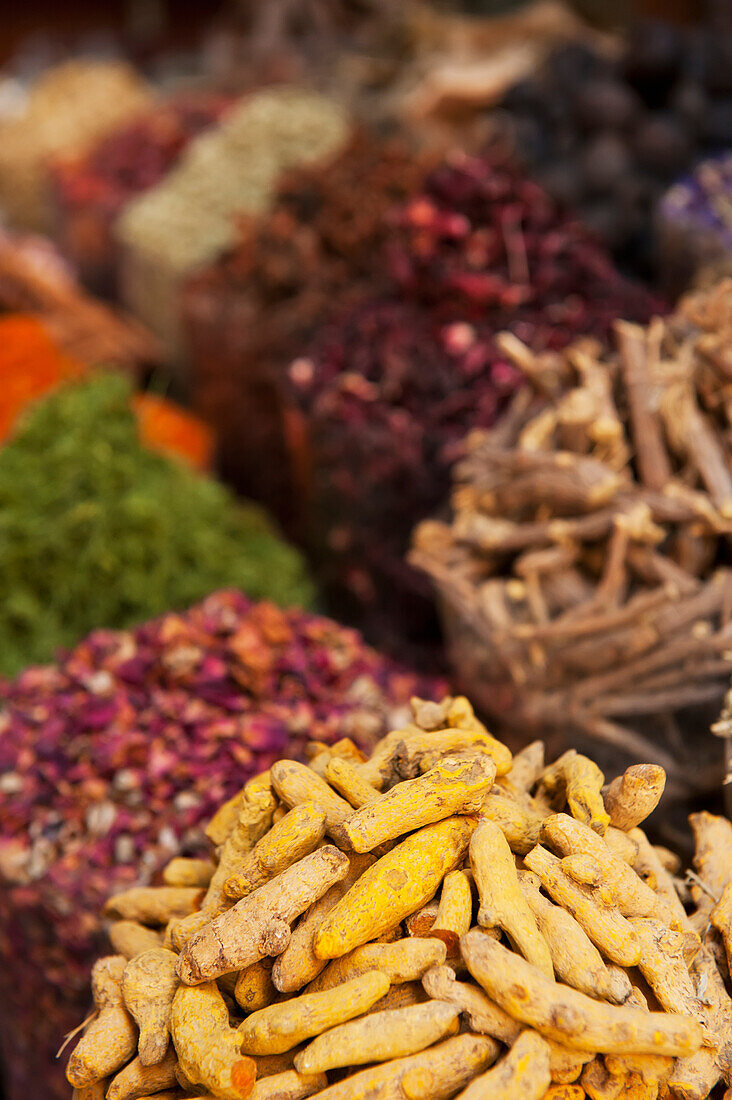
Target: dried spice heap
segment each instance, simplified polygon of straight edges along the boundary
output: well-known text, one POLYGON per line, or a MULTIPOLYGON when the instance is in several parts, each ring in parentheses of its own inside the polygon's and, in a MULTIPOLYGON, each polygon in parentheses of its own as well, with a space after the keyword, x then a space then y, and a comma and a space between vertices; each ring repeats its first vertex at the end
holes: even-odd
POLYGON ((116 247, 113 235, 114 221, 126 204, 158 183, 170 170, 193 138, 219 120, 231 100, 227 97, 207 92, 185 92, 155 105, 152 109, 115 130, 90 149, 75 157, 63 156, 51 165, 50 180, 55 210, 55 236, 64 252, 80 270, 85 282, 104 292, 115 290, 116 247))
POLYGON ((732 144, 732 15, 728 4, 702 5, 696 26, 684 29, 667 22, 642 22, 631 31, 618 57, 578 44, 558 48, 538 73, 516 84, 503 100, 502 121, 514 140, 518 154, 551 194, 573 206, 627 268, 647 274, 656 268, 652 233, 654 208, 669 185, 704 156, 713 155, 732 144))
POLYGON ((657 212, 657 229, 659 253, 665 282, 670 287, 687 287, 693 278, 698 284, 732 272, 732 154, 727 153, 700 163, 689 176, 679 181, 664 195, 657 212))
POLYGON ((300 412, 305 445, 298 455, 304 499, 310 503, 309 532, 328 588, 378 635, 403 634, 412 615, 419 634, 424 630, 424 617, 418 620, 420 583, 403 562, 412 526, 441 502, 447 490, 449 465, 470 428, 491 426, 521 378, 494 338, 506 326, 536 351, 563 346, 580 333, 606 334, 614 317, 630 312, 635 319, 648 319, 655 304, 646 293, 622 278, 593 238, 496 152, 479 158, 453 157, 430 174, 421 192, 396 213, 386 249, 392 295, 356 307, 326 327, 309 356, 296 359, 289 371, 293 402, 300 412))
POLYGON ((179 285, 182 278, 234 245, 238 236, 237 219, 256 218, 268 210, 279 174, 295 165, 334 156, 349 136, 346 114, 335 102, 300 88, 274 87, 243 98, 227 115, 221 125, 193 141, 175 168, 155 187, 127 206, 118 223, 118 234, 125 251, 121 275, 123 295, 128 305, 174 348, 178 342, 179 285))
POLYGON ((24 228, 47 229, 50 217, 46 185, 48 159, 59 153, 67 155, 82 151, 106 133, 129 119, 150 103, 150 91, 144 81, 126 63, 77 59, 63 63, 47 71, 29 91, 22 113, 0 120, 0 206, 13 223, 24 228))
POLYGON ((94 1012, 67 1064, 67 1077, 78 1098, 122 1100, 167 1088, 169 1097, 193 1095, 232 1100, 398 1100, 583 1100, 683 1098, 701 1100, 732 1079, 732 1000, 728 988, 732 943, 732 822, 706 812, 691 816, 697 849, 688 885, 678 877, 682 861, 666 848, 653 847, 641 825, 656 808, 666 784, 663 768, 649 763, 631 768, 608 783, 594 761, 572 750, 546 766, 540 740, 514 756, 478 722, 467 699, 446 697, 441 703, 412 699, 413 720, 381 740, 367 759, 350 741, 314 752, 308 766, 284 758, 249 783, 209 824, 210 860, 172 859, 163 872, 163 885, 128 889, 107 899, 112 954, 97 960, 93 973, 94 1012))
MULTIPOLYGON (((723 281, 715 289, 685 298, 674 317, 653 320, 647 329, 621 321, 616 326, 617 353, 602 352, 596 343, 579 341, 562 354, 535 355, 510 334, 499 339, 503 350, 524 372, 530 384, 497 430, 471 436, 467 456, 455 469, 452 523, 425 522, 417 529, 412 560, 430 575, 443 602, 452 661, 487 712, 500 717, 515 732, 542 729, 562 740, 585 734, 637 756, 648 752, 648 742, 633 727, 701 703, 720 703, 730 672, 732 629, 732 572, 727 568, 732 530, 732 467, 729 340, 732 333, 732 281, 723 281)), ((663 764, 684 784, 708 787, 697 736, 687 745, 665 725, 663 764)), ((711 783, 719 782, 718 763, 711 783)))
MULTIPOLYGON (((0 315, 0 445, 6 440, 26 406, 67 381, 81 378, 88 373, 88 368, 67 355, 55 344, 43 323, 35 318, 17 314, 0 315)), ((137 415, 141 440, 147 445, 185 459, 198 469, 209 469, 213 456, 214 439, 208 427, 197 417, 164 398, 151 393, 139 393, 132 396, 132 405, 137 415)))
POLYGON ((0 669, 6 673, 17 671, 29 663, 50 660, 58 646, 72 645, 90 629, 127 627, 169 608, 181 608, 220 585, 239 585, 253 597, 268 597, 283 603, 308 604, 313 594, 299 555, 279 538, 258 506, 238 504, 223 486, 146 447, 140 438, 126 380, 104 373, 82 383, 63 387, 39 402, 0 453, 0 669))
POLYGON ((152 880, 172 855, 205 853, 204 824, 247 778, 285 754, 299 758, 310 739, 330 743, 349 736, 366 749, 394 723, 413 692, 435 689, 367 648, 357 634, 323 618, 255 603, 232 591, 215 594, 183 615, 169 614, 132 632, 92 634, 56 666, 28 670, 4 688, 3 730, 0 736, 0 981, 3 1021, 0 1036, 10 1082, 9 1100, 66 1100, 70 1091, 55 1056, 63 1034, 86 1013, 89 968, 104 944, 99 909, 109 893, 152 880))
POLYGON ((382 142, 359 131, 332 163, 295 168, 281 181, 273 208, 262 224, 244 226, 238 246, 188 281, 183 309, 193 358, 192 381, 194 405, 218 431, 222 470, 245 494, 267 502, 284 520, 293 518, 292 482, 283 432, 282 386, 288 364, 312 338, 319 325, 336 310, 388 286, 387 273, 374 262, 392 229, 386 217, 390 209, 413 194, 427 173, 427 162, 400 142, 382 142))

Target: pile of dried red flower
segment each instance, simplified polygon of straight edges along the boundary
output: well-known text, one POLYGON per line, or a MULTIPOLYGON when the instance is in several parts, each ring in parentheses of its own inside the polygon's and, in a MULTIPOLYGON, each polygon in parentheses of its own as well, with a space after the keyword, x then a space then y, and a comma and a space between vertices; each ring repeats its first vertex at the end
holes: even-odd
POLYGON ((96 631, 56 665, 29 669, 3 688, 0 743, 0 998, 3 1007, 0 1043, 9 1075, 9 1100, 66 1099, 69 1088, 54 1057, 64 1034, 86 1011, 89 968, 103 941, 98 910, 108 894, 140 880, 150 881, 174 853, 204 850, 202 829, 215 808, 252 776, 283 755, 302 757, 310 740, 329 742, 348 736, 367 746, 396 723, 411 694, 439 694, 440 685, 420 679, 365 647, 358 634, 321 617, 253 603, 234 591, 218 592, 186 613, 166 615, 131 632, 96 631))
POLYGON ((325 328, 309 355, 297 359, 289 368, 292 404, 300 415, 287 421, 297 427, 295 454, 304 485, 301 497, 309 503, 309 534, 317 549, 326 584, 341 602, 351 600, 362 623, 378 637, 388 637, 389 626, 403 636, 410 614, 417 631, 424 631, 418 581, 402 562, 412 525, 444 499, 448 468, 469 429, 492 425, 519 381, 519 373, 497 347, 494 334, 508 328, 535 351, 562 348, 578 334, 606 335, 615 316, 646 320, 661 304, 621 275, 594 238, 495 150, 479 157, 453 156, 429 174, 421 191, 392 216, 382 255, 392 290, 387 298, 360 304, 325 328))

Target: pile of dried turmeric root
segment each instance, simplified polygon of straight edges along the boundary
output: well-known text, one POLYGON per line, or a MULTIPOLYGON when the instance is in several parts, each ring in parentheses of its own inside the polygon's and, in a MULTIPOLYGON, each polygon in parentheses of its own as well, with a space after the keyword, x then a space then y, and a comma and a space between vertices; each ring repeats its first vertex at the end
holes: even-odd
POLYGON ((93 974, 94 1012, 67 1065, 76 1100, 171 1100, 181 1097, 233 1100, 448 1100, 608 1100, 701 1099, 732 1081, 732 1003, 728 991, 732 943, 732 823, 704 812, 691 818, 696 840, 695 870, 682 882, 673 853, 653 846, 640 826, 662 797, 665 775, 657 765, 637 765, 608 784, 594 762, 572 750, 546 767, 540 741, 514 756, 487 732, 464 697, 413 702, 413 722, 383 739, 367 760, 350 741, 313 746, 309 765, 283 759, 222 807, 207 828, 216 859, 172 859, 161 886, 132 888, 107 902, 113 954, 98 961, 93 974))

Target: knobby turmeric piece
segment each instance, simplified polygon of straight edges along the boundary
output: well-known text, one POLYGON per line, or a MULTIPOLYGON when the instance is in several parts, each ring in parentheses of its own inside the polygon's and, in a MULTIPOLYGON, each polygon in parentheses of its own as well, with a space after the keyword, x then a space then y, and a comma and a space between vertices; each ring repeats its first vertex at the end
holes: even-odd
POLYGON ((643 1053, 682 1056, 693 1053, 700 1048, 702 1040, 701 1026, 694 1020, 685 1016, 655 1012, 647 1013, 639 1009, 610 1005, 594 1000, 575 990, 548 980, 534 967, 519 956, 476 930, 471 930, 461 941, 461 950, 471 973, 493 999, 512 1016, 545 1036, 572 1047, 603 1053, 643 1053))
POLYGON ((110 897, 104 908, 105 915, 152 925, 163 926, 172 918, 187 916, 199 908, 204 892, 196 887, 182 887, 162 886, 160 887, 134 887, 110 897))
POLYGON ((665 788, 666 776, 664 769, 658 765, 648 764, 638 764, 627 768, 623 775, 616 778, 602 791, 605 807, 609 814, 611 825, 626 832, 640 824, 656 809, 665 788))
POLYGON ((237 977, 234 992, 235 1001, 248 1013, 261 1009, 272 1003, 278 993, 271 979, 273 963, 273 958, 264 958, 240 971, 237 977))
POLYGON ((467 817, 452 817, 420 830, 398 845, 363 874, 326 917, 315 937, 314 948, 316 956, 327 959, 336 958, 388 931, 431 898, 446 874, 457 867, 463 857, 475 826, 475 820, 467 817))
POLYGON ((703 885, 693 884, 691 890, 693 899, 699 912, 707 919, 715 905, 722 896, 725 888, 732 879, 732 823, 725 818, 706 812, 691 814, 689 819, 694 835, 696 847, 693 863, 697 876, 703 885))
POLYGON ((66 1076, 70 1084, 76 1088, 82 1088, 108 1077, 117 1072, 133 1058, 137 1048, 137 1027, 124 1006, 122 994, 122 977, 128 961, 122 956, 108 956, 98 960, 92 970, 92 992, 97 1015, 91 1020, 70 1057, 67 1065, 66 1076))
POLYGON ((316 1038, 295 1060, 295 1067, 302 1073, 326 1072, 331 1069, 387 1061, 413 1054, 458 1031, 459 1010, 448 1004, 431 1001, 426 1003, 400 1009, 377 1012, 335 1027, 316 1038))
POLYGON ((501 829, 512 851, 522 855, 529 851, 538 842, 543 820, 543 816, 532 807, 506 795, 495 793, 495 789, 485 797, 480 811, 482 815, 496 823, 501 829))
POLYGON ((304 987, 316 978, 327 965, 327 960, 320 959, 315 955, 314 946, 315 936, 326 917, 364 871, 376 861, 374 855, 349 855, 349 870, 345 877, 331 887, 323 897, 313 903, 294 928, 288 945, 283 953, 277 957, 272 970, 272 981, 279 992, 293 992, 304 987))
POLYGON ((406 833, 457 814, 477 812, 495 777, 495 764, 488 755, 465 759, 448 757, 438 763, 421 777, 403 782, 355 812, 343 824, 342 829, 349 846, 358 852, 370 852, 378 845, 406 833))
POLYGON ((519 872, 519 880, 522 891, 543 936, 549 947, 556 977, 567 984, 591 997, 600 998, 616 1004, 622 1004, 631 993, 631 982, 623 970, 609 970, 597 949, 579 924, 566 910, 547 899, 540 891, 541 882, 532 872, 519 872))
POLYGON ((634 871, 624 860, 616 857, 601 837, 588 826, 563 813, 559 813, 545 819, 542 830, 542 837, 562 856, 587 855, 593 858, 600 867, 604 882, 608 887, 616 904, 623 915, 629 917, 647 917, 653 912, 656 901, 655 893, 634 871))
POLYGON ((326 764, 323 776, 332 787, 357 810, 380 797, 380 792, 367 781, 352 762, 338 757, 331 757, 326 764))
POLYGON ((538 844, 525 858, 525 866, 539 877, 544 888, 554 901, 568 911, 577 921, 590 939, 605 957, 621 966, 635 966, 640 958, 640 942, 628 920, 615 908, 610 908, 597 898, 592 888, 575 883, 561 868, 558 858, 538 844))
POLYGON ((526 1030, 518 1037, 508 1053, 496 1066, 477 1078, 458 1096, 457 1100, 540 1100, 550 1085, 549 1058, 549 1047, 545 1040, 534 1031, 526 1030))
POLYGON ((529 794, 539 780, 545 766, 545 757, 544 742, 537 740, 527 745, 513 756, 510 770, 497 780, 497 785, 513 795, 529 794))
POLYGON ((673 877, 664 867, 657 853, 642 830, 636 827, 628 834, 637 847, 631 866, 656 895, 656 901, 652 915, 672 927, 690 929, 690 921, 675 888, 673 877))
POLYGON ((139 1061, 142 1066, 151 1066, 162 1061, 168 1048, 172 1001, 178 984, 176 969, 177 958, 174 953, 163 948, 156 948, 139 954, 126 965, 122 981, 122 992, 125 1006, 138 1025, 140 1032, 138 1046, 139 1061))
POLYGON ((224 893, 230 898, 236 900, 245 896, 315 849, 325 834, 325 812, 313 802, 301 803, 291 810, 258 841, 241 866, 228 877, 223 885, 224 893))
POLYGON ((349 868, 348 858, 330 844, 301 860, 221 914, 188 940, 179 955, 178 974, 182 981, 190 985, 216 978, 231 971, 244 969, 268 955, 279 955, 289 943, 291 922, 324 894, 333 884, 346 876, 349 868))
POLYGON ((721 896, 710 915, 711 924, 720 932, 724 945, 729 969, 732 974, 732 883, 727 883, 721 896))
POLYGON ((120 920, 113 923, 109 929, 109 937, 112 947, 116 954, 123 955, 129 960, 142 952, 162 946, 163 937, 160 931, 149 928, 136 921, 128 920, 120 920))
POLYGON ((704 1021, 700 1003, 684 955, 684 935, 680 930, 669 928, 659 920, 651 918, 634 918, 631 923, 641 943, 641 951, 638 967, 654 994, 660 1006, 668 1012, 682 1013, 697 1019, 703 1025, 704 1021))
POLYGON ((601 793, 604 782, 603 774, 594 762, 573 750, 568 750, 542 773, 541 782, 550 795, 558 795, 566 799, 571 816, 588 825, 602 836, 610 823, 610 818, 605 808, 601 793))
POLYGON ((403 1097, 409 1100, 448 1100, 475 1076, 495 1061, 499 1048, 493 1040, 487 1037, 466 1034, 454 1037, 417 1054, 363 1070, 327 1088, 318 1096, 318 1100, 395 1100, 403 1097))
MULTIPOLYGON (((449 966, 438 966, 427 972, 422 979, 424 988, 432 998, 452 1004, 464 1014, 472 1030, 492 1037, 507 1045, 512 1045, 523 1029, 523 1025, 513 1018, 502 1008, 488 997, 484 990, 471 983, 456 981, 454 972, 449 966)), ((583 1064, 593 1057, 592 1053, 569 1048, 550 1039, 546 1039, 550 1052, 550 1074, 553 1082, 566 1083, 576 1080, 580 1075, 583 1064)))
POLYGON ((687 1057, 678 1059, 669 1078, 669 1087, 683 1100, 702 1100, 709 1095, 722 1076, 728 1084, 732 1078, 732 1000, 729 995, 712 953, 708 946, 702 945, 689 967, 704 1017, 706 1030, 711 1041, 711 1045, 687 1057))
POLYGON ((384 973, 393 985, 419 980, 427 970, 444 963, 446 956, 446 948, 443 942, 436 939, 422 939, 412 938, 388 944, 368 943, 358 947, 349 953, 330 962, 327 967, 308 987, 308 992, 318 992, 333 988, 373 969, 384 973))
POLYGON ((335 990, 317 993, 307 993, 252 1013, 239 1027, 240 1048, 244 1053, 260 1055, 281 1053, 314 1036, 319 1035, 339 1023, 360 1015, 387 993, 390 983, 385 975, 377 971, 371 971, 342 984, 335 990))
POLYGON ((107 1100, 137 1100, 147 1095, 155 1094, 177 1084, 175 1071, 177 1059, 174 1051, 169 1051, 157 1064, 144 1066, 138 1056, 114 1077, 107 1092, 107 1100))
POLYGON ((174 999, 171 1016, 171 1033, 180 1067, 187 1080, 206 1089, 222 1100, 243 1100, 250 1096, 256 1077, 256 1063, 250 1058, 241 1055, 238 1032, 229 1025, 229 1013, 220 991, 213 981, 193 987, 179 986, 174 999))
POLYGON ((353 812, 351 805, 332 790, 328 784, 307 766, 292 760, 280 760, 271 768, 272 782, 275 790, 284 803, 291 807, 306 803, 314 803, 324 812, 326 820, 326 831, 338 841, 338 829, 353 812))
POLYGON ((536 920, 520 888, 514 858, 500 827, 484 817, 479 823, 470 842, 470 861, 480 899, 478 922, 482 926, 500 928, 506 933, 514 947, 551 979, 554 974, 549 946, 538 928, 536 920))
POLYGON ((445 944, 448 954, 454 954, 458 947, 460 937, 471 928, 472 920, 473 901, 470 880, 463 870, 448 873, 444 880, 435 921, 428 933, 428 937, 440 939, 445 944))
POLYGON ((292 1069, 276 1075, 269 1076, 257 1081, 249 1095, 248 1100, 300 1100, 318 1094, 327 1087, 327 1078, 324 1074, 302 1075, 292 1069))
POLYGON ((162 876, 165 884, 170 886, 206 888, 210 882, 215 869, 214 864, 209 860, 179 857, 170 861, 163 870, 162 876))
POLYGON ((498 742, 485 730, 454 728, 425 732, 416 727, 409 727, 391 733, 379 743, 371 757, 359 769, 362 776, 377 789, 382 789, 394 781, 412 779, 429 769, 446 756, 470 752, 487 755, 494 761, 497 775, 505 774, 510 768, 511 755, 507 747, 498 742))
POLYGON ((241 864, 257 843, 270 829, 277 806, 277 800, 272 790, 270 773, 266 772, 247 783, 238 806, 237 817, 223 844, 217 866, 201 904, 201 909, 212 916, 216 915, 220 909, 230 904, 224 892, 224 885, 228 878, 241 864))

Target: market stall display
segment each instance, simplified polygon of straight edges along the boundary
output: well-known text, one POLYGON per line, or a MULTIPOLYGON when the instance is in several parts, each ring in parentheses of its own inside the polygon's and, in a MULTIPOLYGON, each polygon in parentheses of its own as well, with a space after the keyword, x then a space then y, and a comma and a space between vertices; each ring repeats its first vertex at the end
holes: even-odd
POLYGON ((171 355, 182 353, 179 299, 183 278, 236 244, 239 220, 258 217, 269 208, 279 174, 292 166, 334 156, 348 138, 349 125, 345 112, 336 102, 302 88, 275 86, 246 96, 230 109, 221 125, 195 138, 166 179, 124 208, 116 229, 123 249, 120 278, 122 295, 128 307, 160 336, 171 355))
POLYGON ((638 759, 649 753, 649 734, 657 738, 656 756, 681 788, 708 792, 719 788, 722 762, 700 742, 698 708, 687 739, 675 732, 673 719, 704 704, 719 706, 730 675, 732 627, 732 469, 729 342, 732 322, 732 280, 725 280, 713 288, 684 298, 673 315, 642 326, 618 321, 613 353, 584 340, 559 353, 534 354, 510 333, 498 339, 502 352, 522 370, 528 383, 499 428, 469 436, 466 457, 453 469, 452 520, 423 522, 416 530, 411 560, 432 578, 443 608, 447 644, 455 674, 472 692, 482 708, 522 738, 542 731, 556 746, 573 744, 583 736, 638 759))
POLYGON ((74 265, 86 285, 107 296, 115 294, 117 288, 118 248, 113 232, 116 219, 128 203, 160 182, 176 163, 193 138, 217 122, 231 103, 231 97, 207 91, 186 91, 162 100, 137 117, 114 130, 91 148, 75 156, 61 155, 49 166, 49 184, 53 214, 53 235, 63 253, 74 265))
MULTIPOLYGON (((28 404, 47 394, 65 382, 80 379, 89 373, 89 368, 68 356, 55 344, 44 324, 36 318, 20 314, 0 314, 0 444, 6 441, 28 404)), ((210 429, 198 418, 160 395, 142 392, 133 395, 131 399, 138 423, 141 440, 147 445, 185 460, 198 469, 210 469, 215 441, 210 429)))
POLYGON ((421 189, 392 216, 383 260, 391 282, 391 293, 361 303, 321 327, 318 337, 288 368, 289 432, 306 512, 305 533, 321 578, 339 613, 349 613, 376 637, 399 646, 410 636, 423 639, 430 610, 422 579, 403 563, 412 527, 445 499, 450 467, 470 429, 489 426, 501 415, 521 376, 494 339, 506 326, 536 351, 561 347, 583 332, 606 336, 615 317, 630 310, 634 318, 645 321, 661 304, 645 291, 622 277, 595 240, 496 150, 481 157, 453 155, 432 172, 421 189))
POLYGON ((299 503, 285 437, 282 385, 287 367, 313 337, 321 323, 336 310, 388 286, 387 273, 374 262, 392 230, 387 213, 414 193, 424 178, 433 159, 415 153, 404 140, 382 141, 362 131, 354 135, 340 154, 326 165, 303 166, 290 170, 278 188, 271 213, 258 224, 243 227, 236 247, 187 281, 183 302, 183 316, 192 360, 191 387, 193 406, 215 428, 218 440, 221 472, 247 495, 265 502, 282 520, 297 530, 299 503))
POLYGON ((54 665, 29 669, 3 687, 3 732, 0 741, 0 942, 1 1044, 8 1075, 8 1100, 69 1100, 62 1065, 55 1057, 64 1036, 87 1012, 89 969, 104 940, 100 908, 109 893, 152 881, 173 855, 206 855, 205 823, 225 800, 235 795, 243 782, 284 754, 300 758, 309 740, 332 743, 349 737, 366 750, 388 729, 401 721, 410 695, 441 690, 367 648, 357 634, 326 619, 297 611, 282 611, 231 591, 216 593, 186 613, 170 613, 133 631, 96 631, 54 665))
POLYGON ((538 73, 516 84, 503 99, 500 126, 512 136, 518 154, 551 194, 575 207, 585 222, 598 233, 623 266, 646 275, 664 270, 654 265, 653 210, 670 184, 703 157, 724 150, 732 143, 732 95, 729 11, 721 4, 714 19, 707 5, 707 22, 698 27, 682 28, 666 22, 645 22, 631 28, 618 55, 576 43, 557 49, 538 73))
POLYGON ((241 789, 233 817, 226 805, 213 817, 209 861, 173 859, 162 872, 162 883, 115 892, 105 902, 112 951, 96 962, 92 980, 95 1010, 66 1065, 69 1084, 118 1100, 155 1088, 236 1100, 397 1098, 474 1100, 684 1096, 703 1100, 732 1078, 732 1000, 729 989, 732 822, 707 812, 691 815, 696 847, 689 885, 680 878, 681 860, 674 852, 653 845, 643 827, 664 793, 665 771, 652 763, 631 768, 609 782, 594 761, 572 750, 547 763, 539 740, 515 756, 477 720, 467 698, 447 696, 439 702, 413 698, 411 722, 392 731, 366 755, 349 745, 319 749, 307 765, 282 758, 241 789))
POLYGON ((8 675, 30 663, 50 660, 58 647, 75 644, 90 628, 126 628, 165 610, 183 607, 220 585, 239 585, 252 595, 307 606, 314 592, 299 554, 281 539, 258 506, 237 501, 222 485, 147 447, 141 439, 128 384, 121 376, 103 374, 58 389, 35 405, 0 451, 0 671, 8 675))
POLYGON ((70 155, 80 153, 106 133, 131 117, 151 102, 151 90, 131 66, 121 61, 101 61, 74 59, 55 66, 42 75, 29 89, 22 105, 5 117, 0 117, 0 209, 12 224, 24 229, 43 230, 50 226, 50 212, 46 174, 49 160, 56 154, 70 155))
POLYGON ((75 361, 92 366, 105 365, 122 367, 135 375, 160 361, 160 349, 157 342, 145 328, 131 318, 89 296, 79 285, 68 266, 47 238, 0 232, 0 310, 31 315, 39 318, 62 350, 75 361))

